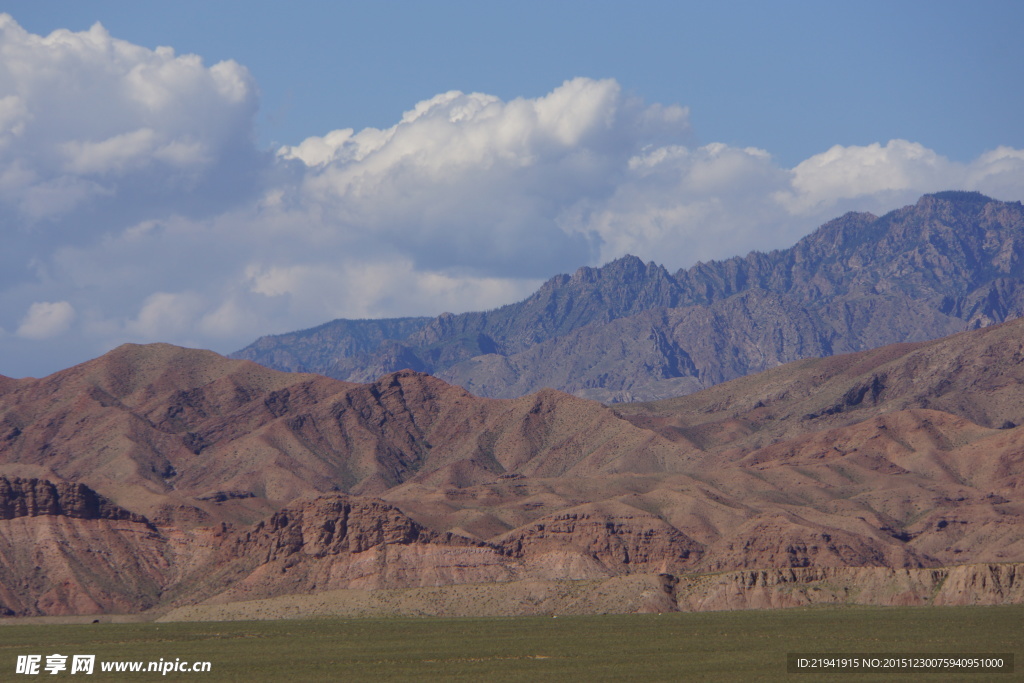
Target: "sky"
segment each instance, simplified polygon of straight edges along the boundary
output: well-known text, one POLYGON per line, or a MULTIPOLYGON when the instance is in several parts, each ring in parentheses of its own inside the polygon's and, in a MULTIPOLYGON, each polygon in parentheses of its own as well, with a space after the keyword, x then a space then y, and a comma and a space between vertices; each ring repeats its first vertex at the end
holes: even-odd
POLYGON ((932 191, 969 188, 1009 202, 1024 200, 1024 44, 1018 39, 1024 8, 1020 2, 715 2, 304 2, 12 1, 0 9, 0 291, 0 375, 41 376, 101 354, 121 343, 169 342, 228 353, 264 335, 305 328, 339 317, 368 318, 483 310, 524 298, 550 276, 632 253, 673 270, 706 260, 789 246, 825 221, 851 210, 885 213, 932 191))

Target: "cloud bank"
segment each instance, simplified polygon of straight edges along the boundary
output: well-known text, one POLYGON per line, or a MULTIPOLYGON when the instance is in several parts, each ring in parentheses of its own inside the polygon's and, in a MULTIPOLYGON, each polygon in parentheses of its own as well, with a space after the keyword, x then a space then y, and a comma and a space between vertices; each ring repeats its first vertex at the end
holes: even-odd
POLYGON ((262 334, 308 327, 338 317, 383 317, 485 309, 520 299, 550 276, 631 253, 676 268, 759 249, 788 246, 822 222, 849 210, 884 212, 938 189, 976 189, 1004 200, 1024 200, 1024 150, 999 147, 964 165, 905 139, 832 148, 785 169, 766 150, 700 142, 684 106, 644 103, 612 80, 574 78, 543 96, 505 101, 487 94, 452 91, 418 102, 387 129, 339 129, 274 150, 257 149, 252 126, 259 106, 258 88, 244 66, 229 61, 210 65, 166 47, 151 50, 113 38, 100 24, 85 32, 57 31, 46 37, 25 32, 10 16, 0 14, 0 213, 6 240, 0 263, 0 374, 46 374, 128 341, 162 341, 232 351, 262 334))

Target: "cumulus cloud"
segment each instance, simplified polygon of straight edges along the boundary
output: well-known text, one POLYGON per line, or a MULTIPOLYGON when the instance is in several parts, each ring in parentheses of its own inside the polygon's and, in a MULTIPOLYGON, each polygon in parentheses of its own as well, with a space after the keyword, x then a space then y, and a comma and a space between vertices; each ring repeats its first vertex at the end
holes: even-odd
POLYGON ((387 240, 393 248, 422 267, 436 269, 453 265, 540 277, 569 262, 590 262, 601 250, 595 233, 559 220, 580 203, 599 202, 611 195, 628 170, 627 160, 653 141, 662 144, 680 144, 690 138, 687 110, 680 107, 651 107, 625 95, 616 81, 578 78, 567 82, 544 97, 504 102, 488 94, 448 92, 418 104, 390 129, 340 130, 279 150, 281 158, 301 161, 307 168, 296 198, 298 205, 328 208, 341 224, 359 226, 372 240, 387 240))
POLYGON ((35 36, 0 14, 0 219, 7 228, 0 258, 0 328, 17 332, 0 336, 0 374, 22 375, 57 370, 126 341, 164 341, 234 351, 259 335, 308 327, 336 317, 379 317, 487 309, 525 297, 549 276, 631 253, 676 268, 759 249, 788 246, 821 223, 847 210, 885 212, 934 190, 976 189, 1006 200, 1024 199, 1024 150, 998 147, 967 163, 956 163, 913 141, 897 140, 862 146, 836 146, 786 169, 767 150, 698 142, 685 106, 644 103, 612 80, 574 78, 541 97, 504 100, 489 94, 451 91, 414 104, 388 128, 341 128, 270 151, 255 148, 252 125, 258 102, 257 87, 244 67, 231 61, 207 66, 198 55, 178 55, 171 47, 152 50, 115 39, 99 24, 86 31, 35 36))
POLYGON ((851 206, 853 199, 867 210, 884 210, 915 199, 921 194, 947 188, 977 190, 1007 200, 1020 199, 1024 192, 1024 151, 1003 147, 985 153, 968 164, 954 162, 920 144, 904 140, 892 140, 883 146, 879 143, 863 146, 835 146, 798 164, 791 172, 791 182, 775 196, 794 215, 818 215, 825 211, 834 211, 837 206, 851 206))
POLYGON ((1024 151, 1003 146, 996 149, 986 152, 966 166, 963 186, 969 189, 977 190, 1001 198, 1019 200, 1024 194, 1024 151))
POLYGON ((20 337, 39 340, 50 338, 63 334, 69 330, 75 317, 75 311, 72 305, 66 301, 57 302, 36 302, 31 304, 16 333, 20 337))
POLYGON ((10 218, 29 225, 90 208, 97 202, 114 198, 123 207, 127 190, 142 193, 151 208, 159 201, 188 204, 188 196, 217 175, 219 161, 252 154, 251 121, 258 107, 255 86, 245 67, 230 61, 206 67, 197 55, 178 55, 168 46, 150 50, 113 37, 98 23, 85 32, 58 30, 45 37, 32 34, 20 27, 10 15, 0 15, 0 207, 10 218))
POLYGON ((718 143, 697 147, 669 146, 648 148, 628 160, 628 172, 605 203, 583 207, 584 211, 565 219, 581 228, 586 225, 600 237, 601 247, 600 261, 607 261, 627 253, 679 267, 690 265, 698 260, 725 257, 757 248, 767 248, 787 239, 794 228, 784 225, 788 215, 770 195, 788 182, 786 171, 778 167, 766 151, 755 148, 737 148, 718 143))
POLYGON ((884 146, 878 143, 865 146, 844 147, 837 145, 802 162, 793 169, 791 187, 779 197, 790 210, 797 213, 830 206, 840 200, 884 193, 900 193, 919 188, 940 186, 957 174, 953 164, 935 152, 920 145, 903 140, 892 140, 884 146))

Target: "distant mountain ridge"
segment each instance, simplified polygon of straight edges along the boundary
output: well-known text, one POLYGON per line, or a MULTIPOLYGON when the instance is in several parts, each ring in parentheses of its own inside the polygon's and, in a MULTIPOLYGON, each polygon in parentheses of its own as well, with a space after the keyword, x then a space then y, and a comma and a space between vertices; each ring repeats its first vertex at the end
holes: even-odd
POLYGON ((528 299, 490 311, 388 320, 337 320, 310 330, 264 337, 231 356, 283 370, 314 372, 349 381, 365 382, 403 368, 434 374, 484 397, 516 397, 547 387, 607 402, 649 400, 684 394, 795 360, 874 348, 892 343, 927 340, 1008 320, 1024 313, 1024 210, 1020 202, 1001 202, 973 192, 941 192, 881 217, 852 212, 825 224, 790 248, 705 263, 673 272, 629 255, 599 268, 580 267, 574 274, 553 277, 528 299))

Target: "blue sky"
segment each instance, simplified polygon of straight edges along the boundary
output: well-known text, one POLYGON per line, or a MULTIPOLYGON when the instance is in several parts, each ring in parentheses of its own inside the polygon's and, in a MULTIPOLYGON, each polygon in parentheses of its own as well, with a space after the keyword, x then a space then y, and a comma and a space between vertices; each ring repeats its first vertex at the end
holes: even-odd
POLYGON ((1024 48, 1019 38, 1024 5, 1017 2, 775 3, 471 2, 22 2, 5 2, 0 27, 0 219, 7 247, 0 255, 0 375, 42 375, 102 353, 120 343, 163 341, 229 352, 264 334, 308 327, 336 317, 380 317, 490 308, 525 296, 549 276, 632 253, 676 269, 704 260, 789 245, 821 223, 848 210, 885 212, 938 189, 977 189, 1003 200, 1024 200, 1024 48))

